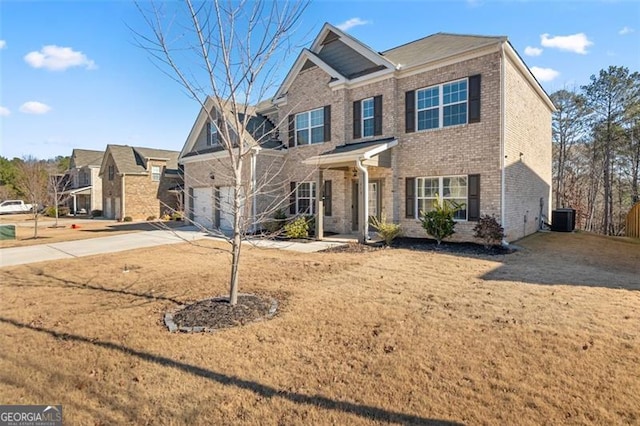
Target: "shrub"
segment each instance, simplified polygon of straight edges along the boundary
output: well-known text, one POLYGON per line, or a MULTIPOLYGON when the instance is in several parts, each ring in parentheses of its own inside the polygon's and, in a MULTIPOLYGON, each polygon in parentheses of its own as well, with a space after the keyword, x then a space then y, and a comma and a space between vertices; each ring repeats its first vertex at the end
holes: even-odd
POLYGON ((173 212, 171 216, 171 220, 178 221, 182 221, 183 219, 183 213, 181 212, 176 212, 178 211, 174 212, 173 212))
POLYGON ((152 221, 156 219, 156 216, 152 215, 150 216, 149 216, 145 219, 148 221, 152 221))
POLYGON ((474 227, 474 236, 479 239, 483 239, 485 248, 489 248, 491 246, 499 245, 505 236, 504 229, 498 222, 494 216, 483 215, 474 227))
POLYGON ((284 230, 287 237, 296 239, 299 238, 307 238, 309 235, 309 225, 305 217, 299 217, 294 220, 288 224, 284 225, 284 230))
POLYGON ((278 233, 282 230, 285 225, 287 217, 282 209, 279 209, 274 212, 273 219, 265 222, 264 227, 266 231, 273 234, 278 233))
POLYGON ((425 229, 426 233, 436 239, 438 245, 440 245, 442 241, 455 233, 455 227, 454 214, 464 206, 450 200, 445 200, 442 204, 436 199, 433 204, 434 209, 428 212, 421 212, 420 219, 423 228, 425 229))
POLYGON ((94 217, 101 217, 103 214, 102 210, 92 210, 91 212, 91 216, 94 217))
POLYGON ((130 216, 126 216, 123 218, 123 222, 132 222, 132 217, 130 216))
MULTIPOLYGON (((52 206, 48 206, 44 211, 44 216, 55 217, 56 215, 56 207, 52 206)), ((65 206, 61 206, 57 208, 58 213, 58 217, 65 216, 69 214, 70 212, 70 208, 65 206)))
POLYGON ((376 231, 379 237, 383 239, 385 243, 385 245, 389 246, 393 240, 397 237, 401 235, 401 228, 399 224, 392 223, 386 221, 386 216, 382 215, 381 219, 377 219, 376 217, 371 217, 370 221, 371 225, 376 231))

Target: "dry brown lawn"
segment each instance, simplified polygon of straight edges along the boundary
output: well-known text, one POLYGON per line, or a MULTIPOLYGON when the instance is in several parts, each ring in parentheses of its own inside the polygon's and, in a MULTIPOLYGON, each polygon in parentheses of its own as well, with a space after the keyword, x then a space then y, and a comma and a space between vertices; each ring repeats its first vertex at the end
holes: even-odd
POLYGON ((38 238, 34 239, 34 221, 32 215, 2 215, 0 219, 0 225, 7 224, 16 224, 16 240, 0 240, 0 248, 19 247, 41 244, 48 244, 66 241, 70 241, 122 234, 171 227, 184 226, 182 222, 161 221, 147 222, 136 222, 118 223, 114 221, 97 219, 93 220, 80 219, 69 217, 59 218, 57 227, 55 227, 55 219, 47 217, 40 217, 38 225, 38 238), (71 227, 75 224, 76 228, 71 227))
POLYGON ((178 304, 226 293, 228 254, 188 244, 0 269, 0 402, 14 404, 62 404, 66 424, 427 424, 437 421, 470 424, 640 424, 640 243, 587 234, 537 234, 518 243, 524 248, 513 255, 489 257, 463 257, 450 254, 391 249, 362 253, 324 253, 304 254, 252 248, 244 251, 241 290, 272 296, 281 301, 279 313, 271 320, 209 334, 168 334, 161 322, 161 315, 178 304))

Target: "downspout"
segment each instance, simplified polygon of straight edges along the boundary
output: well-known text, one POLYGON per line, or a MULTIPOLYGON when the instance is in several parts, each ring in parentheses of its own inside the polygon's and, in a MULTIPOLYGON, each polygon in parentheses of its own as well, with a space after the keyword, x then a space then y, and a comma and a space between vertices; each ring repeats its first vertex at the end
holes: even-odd
MULTIPOLYGON (((500 128, 500 160, 501 182, 501 211, 500 215, 501 219, 501 226, 506 230, 505 226, 506 222, 506 208, 505 204, 506 200, 506 186, 505 181, 506 177, 505 168, 505 149, 506 115, 505 93, 506 87, 506 58, 503 41, 501 45, 501 73, 500 106, 501 121, 500 128)), ((501 244, 506 247, 508 243, 504 237, 501 244)))
POLYGON ((251 179, 251 189, 252 211, 252 217, 251 224, 252 222, 251 230, 255 233, 257 229, 256 216, 257 218, 257 196, 256 192, 257 184, 256 172, 257 158, 257 150, 253 149, 250 159, 251 179))
POLYGON ((360 186, 363 194, 362 201, 362 218, 359 218, 360 220, 361 233, 359 239, 360 243, 366 243, 368 236, 368 218, 369 214, 368 209, 368 172, 367 168, 362 163, 364 160, 364 158, 360 158, 355 161, 357 169, 361 172, 360 186))
POLYGON ((122 194, 121 201, 122 206, 121 215, 121 220, 124 220, 125 215, 126 217, 125 210, 125 176, 123 173, 121 181, 121 190, 122 194))

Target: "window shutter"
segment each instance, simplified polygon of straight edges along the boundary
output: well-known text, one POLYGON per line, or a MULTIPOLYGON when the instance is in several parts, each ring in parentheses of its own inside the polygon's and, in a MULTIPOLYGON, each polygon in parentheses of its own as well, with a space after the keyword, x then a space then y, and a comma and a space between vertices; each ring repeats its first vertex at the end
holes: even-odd
POLYGON ((208 121, 207 120, 206 127, 206 140, 205 145, 208 146, 211 144, 211 123, 208 121))
POLYGON ((328 180, 324 181, 324 192, 323 196, 324 206, 324 216, 332 216, 332 202, 331 204, 332 196, 332 182, 331 180, 328 180))
POLYGON ((324 141, 326 142, 331 140, 331 107, 332 106, 328 105, 324 107, 324 141))
POLYGON ((475 123, 480 122, 480 117, 481 107, 480 103, 481 99, 481 75, 476 75, 469 77, 469 90, 468 105, 469 123, 475 123))
POLYGON ((295 145, 295 116, 291 113, 288 117, 288 126, 289 136, 288 146, 290 147, 294 147, 295 145))
POLYGON ((297 186, 296 182, 290 182, 290 201, 289 212, 291 215, 295 215, 297 213, 296 208, 296 186, 297 186))
POLYGON ((480 174, 468 175, 468 221, 478 221, 480 217, 480 174))
POLYGON ((382 135, 382 95, 377 95, 379 96, 374 97, 374 136, 382 135))
POLYGON ((353 102, 353 139, 357 139, 361 137, 361 101, 353 102))
MULTIPOLYGON (((189 187, 188 190, 188 200, 189 204, 188 217, 192 222, 194 219, 194 211, 195 213, 194 206, 194 202, 195 204, 194 197, 194 191, 193 187, 189 187)), ((192 223, 189 225, 193 225, 192 223)))
POLYGON ((214 190, 214 204, 215 216, 214 220, 216 228, 220 228, 220 209, 221 205, 220 200, 220 191, 218 187, 217 186, 214 190))
POLYGON ((406 216, 408 218, 415 218, 415 178, 405 178, 406 203, 405 202, 406 216))
POLYGON ((405 133, 415 132, 415 91, 409 91, 405 93, 405 133))

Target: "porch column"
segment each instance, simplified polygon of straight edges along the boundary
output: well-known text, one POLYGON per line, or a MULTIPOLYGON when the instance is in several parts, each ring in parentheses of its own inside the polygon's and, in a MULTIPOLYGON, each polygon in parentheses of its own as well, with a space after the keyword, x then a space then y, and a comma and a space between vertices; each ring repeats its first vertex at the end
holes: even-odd
POLYGON ((73 214, 74 218, 76 216, 77 208, 77 203, 76 199, 77 195, 75 194, 73 194, 73 214))
POLYGON ((315 229, 315 236, 318 241, 323 240, 323 231, 324 201, 323 197, 324 193, 324 185, 323 170, 319 168, 318 175, 318 180, 316 186, 316 197, 315 210, 316 214, 315 229))
POLYGON ((356 160, 356 166, 359 171, 359 192, 360 200, 359 223, 360 227, 359 234, 359 242, 363 244, 368 240, 368 219, 369 215, 368 206, 368 201, 369 197, 368 190, 368 183, 369 183, 367 167, 361 164, 361 160, 356 160))

